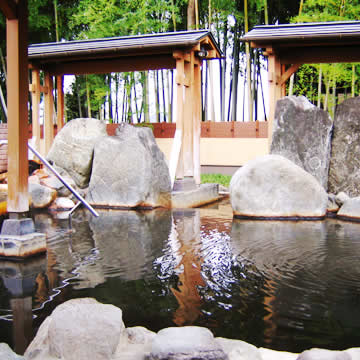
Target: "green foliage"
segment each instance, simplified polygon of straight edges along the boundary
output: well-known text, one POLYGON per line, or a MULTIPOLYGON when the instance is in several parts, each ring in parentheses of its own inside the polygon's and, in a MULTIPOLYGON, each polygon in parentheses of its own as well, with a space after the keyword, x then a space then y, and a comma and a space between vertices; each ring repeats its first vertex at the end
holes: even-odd
POLYGON ((229 187, 231 176, 230 175, 216 174, 201 174, 201 183, 217 183, 222 185, 226 187, 229 187))
POLYGON ((302 14, 292 18, 292 22, 316 22, 333 21, 356 20, 360 19, 360 3, 356 0, 311 0, 305 0, 304 3, 302 14))
POLYGON ((171 15, 173 11, 178 15, 177 9, 173 6, 169 0, 134 0, 130 1, 126 0, 81 0, 79 4, 79 10, 70 23, 71 28, 80 27, 81 29, 78 35, 79 38, 97 38, 150 33, 163 32, 169 29, 171 22, 171 15))
MULTIPOLYGON (((291 22, 296 23, 333 21, 356 20, 360 19, 360 0, 304 0, 304 5, 301 14, 292 18, 291 22)), ((350 64, 322 64, 322 93, 329 93, 335 86, 336 94, 340 93, 344 94, 351 93, 352 67, 350 64)), ((317 97, 320 65, 303 65, 296 74, 296 83, 294 86, 294 94, 299 95, 304 95, 315 104, 317 97)), ((332 97, 323 95, 321 98, 324 106, 325 97, 328 99, 328 109, 331 109, 337 103, 334 103, 334 93, 332 97)), ((359 71, 357 64, 356 70, 359 71)))
POLYGON ((139 127, 144 127, 149 128, 153 131, 154 131, 154 127, 151 123, 147 123, 143 122, 144 123, 140 123, 134 124, 134 126, 139 127))

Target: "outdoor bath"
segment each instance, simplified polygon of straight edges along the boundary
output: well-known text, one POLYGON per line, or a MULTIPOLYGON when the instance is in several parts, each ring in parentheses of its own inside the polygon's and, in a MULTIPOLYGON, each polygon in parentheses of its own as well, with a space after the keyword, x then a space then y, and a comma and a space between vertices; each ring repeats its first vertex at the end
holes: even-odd
POLYGON ((44 319, 61 303, 72 298, 92 297, 103 303, 109 303, 121 308, 126 326, 143 326, 153 331, 172 326, 196 325, 210 329, 215 336, 242 340, 259 347, 296 352, 315 347, 342 349, 358 346, 360 325, 358 304, 360 293, 359 279, 360 271, 358 260, 360 249, 358 238, 359 224, 328 218, 322 221, 267 221, 233 220, 231 207, 228 200, 201 209, 134 211, 100 211, 100 218, 94 218, 87 212, 80 211, 74 216, 70 230, 68 219, 59 219, 46 212, 34 213, 36 229, 48 235, 48 254, 19 263, 1 261, 0 342, 6 342, 19 353, 23 352, 44 319))

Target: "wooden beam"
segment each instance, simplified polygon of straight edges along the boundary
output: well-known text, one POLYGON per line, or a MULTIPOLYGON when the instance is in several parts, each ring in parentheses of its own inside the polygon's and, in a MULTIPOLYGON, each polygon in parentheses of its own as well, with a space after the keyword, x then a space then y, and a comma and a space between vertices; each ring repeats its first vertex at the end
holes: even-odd
POLYGON ((28 151, 27 147, 28 135, 28 92, 29 84, 28 80, 27 41, 27 0, 19 0, 17 4, 18 8, 17 19, 7 19, 6 24, 7 68, 8 72, 7 85, 8 125, 8 193, 7 208, 8 212, 17 213, 24 213, 29 210, 28 187, 28 151))
POLYGON ((303 47, 295 47, 287 49, 281 48, 277 49, 278 56, 280 57, 282 64, 292 64, 299 63, 303 64, 320 63, 341 63, 360 62, 360 44, 356 45, 350 46, 333 46, 303 47))
POLYGON ((40 124, 39 120, 40 110, 40 74, 39 70, 33 68, 32 73, 32 85, 31 83, 32 91, 32 135, 34 139, 35 137, 35 144, 32 144, 35 146, 36 150, 40 151, 40 136, 41 138, 40 129, 40 124))
MULTIPOLYGON (((46 93, 48 92, 48 89, 44 86, 40 84, 39 83, 38 88, 39 92, 46 93)), ((35 88, 33 84, 29 84, 29 90, 30 92, 34 92, 35 90, 35 88)), ((34 69, 35 71, 39 71, 38 69, 34 69)))
POLYGON ((291 76, 293 74, 298 70, 301 65, 302 64, 293 64, 283 73, 281 77, 280 84, 281 85, 285 84, 286 82, 291 76))
POLYGON ((114 72, 124 72, 152 70, 167 69, 174 69, 176 66, 176 61, 173 56, 165 55, 160 55, 156 56, 151 56, 137 57, 133 56, 114 59, 89 60, 74 62, 50 63, 52 64, 44 65, 38 64, 39 67, 43 67, 49 74, 54 76, 63 75, 99 74, 114 72))
POLYGON ((216 50, 207 50, 208 54, 206 57, 206 59, 211 59, 218 58, 216 50))
POLYGON ((280 60, 275 53, 271 53, 268 57, 268 70, 269 92, 269 113, 268 128, 268 132, 269 150, 270 150, 272 138, 273 124, 275 113, 276 102, 282 97, 280 81, 281 79, 281 67, 280 60))
POLYGON ((54 124, 53 119, 54 115, 54 111, 53 86, 53 81, 51 76, 49 73, 45 72, 44 76, 45 80, 45 85, 48 89, 48 91, 45 95, 45 105, 44 128, 45 150, 45 156, 48 152, 49 151, 53 141, 54 137, 54 124))
POLYGON ((0 3, 0 10, 8 20, 14 20, 18 18, 17 3, 13 0, 1 0, 0 3))
POLYGON ((57 131, 60 131, 64 125, 64 96, 63 83, 64 79, 63 76, 57 76, 57 131))

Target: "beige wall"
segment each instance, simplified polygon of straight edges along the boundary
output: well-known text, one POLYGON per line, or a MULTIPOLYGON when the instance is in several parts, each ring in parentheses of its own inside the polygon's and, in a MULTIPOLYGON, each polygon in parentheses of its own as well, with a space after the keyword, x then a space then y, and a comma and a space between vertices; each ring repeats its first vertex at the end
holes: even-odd
MULTIPOLYGON (((226 166, 241 166, 250 160, 268 153, 268 139, 264 138, 201 138, 200 149, 200 161, 201 165, 226 166)), ((173 139, 169 138, 156 138, 156 142, 165 155, 166 159, 169 161, 173 139)))

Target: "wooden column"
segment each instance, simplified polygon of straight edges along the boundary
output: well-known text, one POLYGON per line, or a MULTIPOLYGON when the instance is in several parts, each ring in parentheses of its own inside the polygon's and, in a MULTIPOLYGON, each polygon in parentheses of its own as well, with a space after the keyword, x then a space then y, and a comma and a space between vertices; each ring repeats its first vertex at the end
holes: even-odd
MULTIPOLYGON (((285 97, 286 95, 286 82, 282 82, 280 78, 281 93, 281 97, 285 97)), ((286 71, 286 69, 285 64, 281 64, 281 77, 286 71)))
POLYGON ((45 90, 44 94, 45 100, 45 106, 44 129, 45 151, 46 156, 52 144, 54 137, 54 123, 53 119, 54 115, 54 110, 53 87, 53 83, 52 78, 48 72, 45 72, 44 76, 45 78, 45 90))
POLYGON ((194 66, 194 83, 193 90, 194 98, 193 121, 193 151, 194 173, 194 178, 197 185, 201 184, 200 174, 201 176, 200 151, 201 127, 201 63, 199 59, 196 59, 194 66))
POLYGON ((187 53, 185 59, 184 69, 185 79, 185 97, 184 101, 185 105, 184 111, 183 132, 183 153, 184 175, 186 177, 194 177, 193 147, 193 138, 194 130, 193 126, 194 106, 194 96, 195 98, 194 89, 194 52, 192 51, 191 53, 187 53))
MULTIPOLYGON (((184 54, 181 52, 174 53, 174 57, 176 60, 176 74, 177 96, 176 121, 176 128, 181 130, 183 135, 184 129, 184 85, 184 54)), ((176 179, 183 179, 184 175, 183 158, 183 144, 181 144, 181 147, 178 164, 176 172, 176 179)))
POLYGON ((32 69, 32 82, 31 86, 32 102, 32 134, 35 139, 35 143, 34 145, 37 150, 40 151, 40 136, 41 138, 40 129, 40 121, 39 117, 40 113, 40 94, 41 96, 40 87, 40 71, 37 69, 32 69))
POLYGON ((60 131, 61 129, 64 125, 64 94, 63 87, 64 77, 62 76, 57 76, 57 125, 57 131, 60 131))
POLYGON ((7 68, 8 72, 7 83, 8 125, 8 195, 7 208, 8 212, 17 213, 24 213, 29 210, 28 187, 28 151, 27 147, 28 133, 28 96, 29 84, 28 73, 27 44, 27 0, 17 0, 17 18, 13 19, 8 18, 6 22, 7 50, 7 68))
POLYGON ((273 124, 275 113, 276 102, 282 97, 281 76, 281 66, 279 58, 276 55, 270 48, 266 50, 268 57, 268 70, 269 92, 269 115, 268 132, 269 148, 270 150, 272 138, 273 124))

